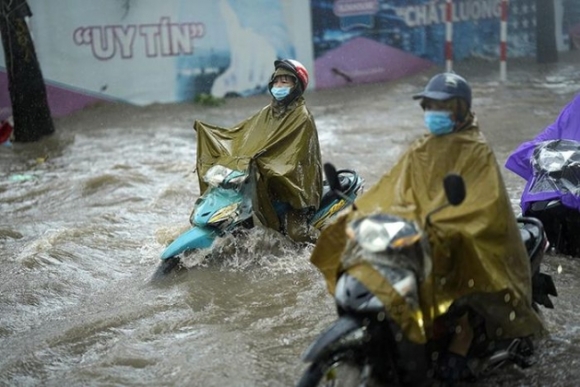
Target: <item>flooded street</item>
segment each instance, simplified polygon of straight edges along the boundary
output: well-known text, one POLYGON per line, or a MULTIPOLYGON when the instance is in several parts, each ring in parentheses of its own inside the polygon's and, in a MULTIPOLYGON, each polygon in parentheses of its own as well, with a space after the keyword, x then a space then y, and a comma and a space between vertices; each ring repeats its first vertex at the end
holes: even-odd
MULTIPOLYGON (((312 246, 298 248, 283 238, 256 229, 241 240, 227 238, 219 241, 220 257, 206 260, 194 255, 184 259, 192 269, 157 287, 148 282, 166 245, 188 226, 189 215, 199 191, 195 169, 196 138, 192 126, 195 119, 223 126, 234 125, 268 103, 267 95, 242 99, 228 99, 224 106, 207 107, 191 104, 153 105, 144 107, 101 104, 54 121, 58 133, 39 142, 0 149, 0 264, 0 386, 230 386, 267 387, 295 385, 305 367, 299 359, 303 350, 335 317, 334 305, 317 270, 308 262, 312 246)), ((414 138, 424 133, 422 112, 411 96, 422 89, 435 70, 395 82, 351 87, 308 93, 305 99, 316 120, 324 159, 339 167, 356 169, 371 187, 414 138)), ((499 83, 499 64, 475 61, 461 64, 454 69, 471 83, 474 97, 473 110, 501 165, 521 141, 530 139, 556 118, 561 108, 580 90, 580 53, 564 53, 559 64, 537 65, 532 60, 508 62, 508 82, 499 83)), ((526 370, 510 369, 471 386, 576 386, 580 376, 580 259, 550 254, 544 258, 544 271, 552 276, 559 292, 554 310, 542 310, 551 335, 538 343, 534 366, 526 370)), ((516 213, 524 181, 503 167, 506 182, 516 213)))

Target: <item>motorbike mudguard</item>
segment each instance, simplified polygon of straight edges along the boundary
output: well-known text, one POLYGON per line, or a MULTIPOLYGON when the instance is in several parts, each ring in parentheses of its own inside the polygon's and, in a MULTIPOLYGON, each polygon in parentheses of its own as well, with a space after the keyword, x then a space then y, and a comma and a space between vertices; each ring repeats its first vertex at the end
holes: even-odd
POLYGON ((189 250, 207 248, 211 246, 216 236, 215 232, 206 228, 194 227, 182 234, 171 243, 164 251, 161 256, 162 260, 168 259, 189 250))
POLYGON ((305 362, 312 362, 318 359, 321 354, 331 345, 348 334, 362 327, 360 322, 348 316, 343 316, 338 319, 317 338, 305 351, 302 356, 302 360, 305 362))

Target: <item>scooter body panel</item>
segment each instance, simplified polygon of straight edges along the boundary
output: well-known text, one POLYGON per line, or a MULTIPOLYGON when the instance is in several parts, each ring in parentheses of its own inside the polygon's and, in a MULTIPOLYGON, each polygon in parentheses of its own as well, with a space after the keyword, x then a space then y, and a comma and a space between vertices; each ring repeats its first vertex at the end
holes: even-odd
POLYGON ((228 189, 221 187, 213 187, 207 194, 202 196, 195 204, 195 208, 191 216, 190 221, 194 226, 204 227, 209 225, 211 219, 217 215, 224 209, 234 204, 240 204, 243 200, 243 196, 241 192, 236 190, 228 189))
POLYGON ((208 248, 211 247, 216 236, 221 235, 235 228, 252 215, 251 199, 247 185, 242 189, 234 189, 221 186, 214 186, 207 190, 195 203, 193 212, 190 217, 190 223, 194 227, 179 236, 165 249, 161 256, 162 260, 176 256, 189 250, 208 248))
POLYGON ((182 234, 171 243, 163 252, 161 256, 161 260, 165 260, 171 258, 189 250, 207 248, 211 246, 217 234, 214 230, 202 227, 194 227, 182 234))

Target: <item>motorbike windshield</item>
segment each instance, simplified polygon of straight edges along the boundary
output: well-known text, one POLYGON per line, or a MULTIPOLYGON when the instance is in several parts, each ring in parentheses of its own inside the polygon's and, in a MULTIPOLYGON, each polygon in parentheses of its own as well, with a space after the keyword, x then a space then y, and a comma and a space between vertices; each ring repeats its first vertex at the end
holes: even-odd
POLYGON ((210 187, 217 187, 221 185, 230 187, 234 188, 238 188, 243 182, 248 175, 247 172, 236 171, 221 165, 216 165, 211 167, 204 176, 203 179, 210 187))
POLYGON ((549 140, 537 144, 531 159, 534 175, 528 187, 528 192, 534 194, 555 192, 556 191, 565 194, 569 193, 576 196, 580 196, 580 142, 572 140, 549 140))

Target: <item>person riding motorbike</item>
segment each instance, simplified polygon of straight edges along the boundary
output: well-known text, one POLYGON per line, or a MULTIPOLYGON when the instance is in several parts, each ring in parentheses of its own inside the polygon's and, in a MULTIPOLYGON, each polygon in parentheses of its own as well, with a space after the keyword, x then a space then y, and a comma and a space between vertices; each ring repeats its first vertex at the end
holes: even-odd
MULTIPOLYGON (((507 169, 517 174, 528 182, 522 194, 521 201, 521 205, 522 213, 526 213, 529 208, 531 203, 535 200, 528 190, 533 174, 533 168, 531 160, 534 151, 537 145, 545 141, 562 139, 580 141, 580 94, 577 94, 561 111, 556 120, 548 126, 534 138, 519 145, 509 156, 506 161, 505 166, 507 169)), ((554 192, 554 197, 561 197, 566 206, 580 211, 580 199, 571 193, 554 192)))
POLYGON ((309 75, 304 65, 293 59, 283 59, 274 61, 274 70, 268 86, 272 98, 270 104, 263 108, 259 112, 230 128, 224 128, 197 121, 193 124, 198 136, 197 151, 197 169, 201 195, 207 188, 207 183, 202 179, 208 169, 215 164, 220 164, 233 169, 248 169, 250 161, 255 160, 259 176, 257 183, 257 196, 254 208, 256 213, 257 220, 265 226, 281 232, 297 242, 311 241, 315 238, 307 223, 308 217, 318 209, 322 195, 323 181, 320 145, 314 118, 306 106, 303 94, 308 85, 309 75))
POLYGON ((392 168, 369 190, 356 200, 356 208, 321 233, 310 260, 324 275, 329 292, 333 294, 337 280, 345 269, 360 281, 388 307, 391 317, 411 341, 424 345, 437 335, 436 322, 452 312, 457 318, 454 326, 455 334, 448 345, 448 352, 440 354, 436 368, 441 378, 458 380, 470 376, 466 360, 480 334, 497 339, 533 336, 544 332, 543 324, 532 306, 532 297, 530 265, 497 161, 479 128, 477 120, 471 109, 472 95, 471 88, 464 78, 454 73, 441 73, 430 79, 423 92, 412 97, 420 100, 425 123, 430 132, 415 141, 392 168), (351 221, 377 212, 393 214, 416 222, 428 235, 432 252, 433 266, 430 273, 420 285, 420 312, 409 311, 404 303, 395 306, 386 295, 393 291, 372 265, 362 262, 348 268, 342 267, 341 254, 347 244, 348 237, 345 233, 345 226, 351 221), (427 215, 433 210, 442 206, 446 201, 442 186, 443 177, 452 172, 461 175, 465 182, 467 193, 465 201, 457 207, 449 207, 433 215, 430 223, 426 224, 427 215), (477 331, 475 335, 475 322, 482 320, 477 331))

